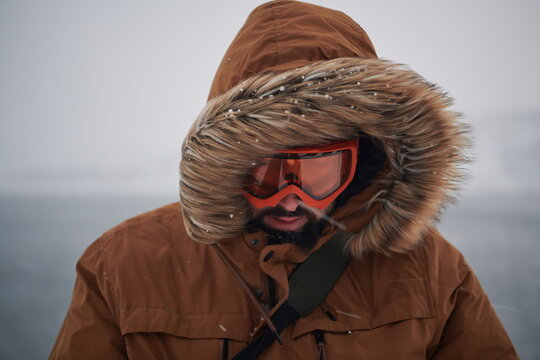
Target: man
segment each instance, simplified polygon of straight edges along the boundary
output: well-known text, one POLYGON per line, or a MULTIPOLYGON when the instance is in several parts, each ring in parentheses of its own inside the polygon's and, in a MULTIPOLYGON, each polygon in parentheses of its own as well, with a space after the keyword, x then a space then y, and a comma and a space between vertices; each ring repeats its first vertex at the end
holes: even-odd
POLYGON ((77 265, 78 275, 70 308, 50 357, 54 359, 284 359, 517 359, 517 354, 471 269, 460 254, 432 227, 459 182, 466 130, 456 120, 445 95, 414 72, 378 58, 364 30, 343 13, 296 1, 273 1, 255 8, 227 51, 214 80, 207 105, 190 130, 182 146, 181 177, 181 201, 135 217, 108 231, 85 251, 77 265), (323 255, 318 266, 308 267, 334 243, 340 246, 332 259, 323 255), (305 296, 305 285, 314 286, 316 295, 305 296), (310 300, 312 308, 300 312, 310 300), (317 287, 328 287, 328 294, 317 287))

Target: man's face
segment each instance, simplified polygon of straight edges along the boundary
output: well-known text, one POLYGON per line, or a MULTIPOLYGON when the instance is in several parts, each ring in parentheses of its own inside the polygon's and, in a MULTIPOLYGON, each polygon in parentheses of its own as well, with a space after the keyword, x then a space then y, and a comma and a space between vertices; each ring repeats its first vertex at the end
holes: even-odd
POLYGON ((333 221, 325 215, 332 209, 337 198, 353 179, 355 173, 359 139, 353 139, 331 143, 325 145, 282 150, 272 156, 261 159, 261 164, 251 169, 246 181, 244 194, 252 206, 252 216, 248 226, 261 228, 270 235, 268 243, 294 243, 300 247, 309 250, 316 242, 326 221, 333 221))
POLYGON ((302 202, 302 200, 293 194, 289 194, 282 199, 276 206, 257 209, 253 207, 253 214, 251 224, 264 230, 272 237, 274 242, 281 243, 294 243, 301 248, 305 250, 309 250, 315 245, 324 224, 323 215, 331 211, 332 205, 322 210, 310 208, 302 202))

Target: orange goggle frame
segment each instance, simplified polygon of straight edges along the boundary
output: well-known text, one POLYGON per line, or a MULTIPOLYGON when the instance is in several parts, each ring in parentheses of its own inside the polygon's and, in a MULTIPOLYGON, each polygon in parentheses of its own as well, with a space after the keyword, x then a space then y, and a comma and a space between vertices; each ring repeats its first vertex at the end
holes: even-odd
POLYGON ((324 146, 297 148, 279 151, 275 156, 261 158, 261 165, 254 167, 251 171, 244 195, 251 204, 257 208, 270 207, 276 206, 284 197, 290 194, 295 194, 308 206, 324 209, 344 190, 354 177, 357 161, 358 139, 354 139, 324 146))

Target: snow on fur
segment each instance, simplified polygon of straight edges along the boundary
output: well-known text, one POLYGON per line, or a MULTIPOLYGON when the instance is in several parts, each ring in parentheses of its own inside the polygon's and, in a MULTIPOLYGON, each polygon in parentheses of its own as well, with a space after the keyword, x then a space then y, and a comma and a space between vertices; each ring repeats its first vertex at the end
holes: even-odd
POLYGON ((366 226, 351 238, 348 247, 353 256, 359 257, 368 250, 386 253, 407 251, 420 241, 425 230, 437 220, 444 205, 451 200, 463 176, 460 166, 466 161, 463 151, 468 145, 467 128, 457 120, 456 113, 450 110, 451 101, 443 92, 414 72, 400 65, 378 59, 341 58, 315 63, 295 70, 257 75, 244 81, 225 93, 209 101, 191 128, 184 142, 180 167, 180 194, 185 226, 192 239, 204 243, 214 243, 237 237, 244 228, 250 213, 248 204, 241 192, 249 169, 263 157, 274 154, 276 150, 301 146, 312 146, 355 137, 362 133, 375 137, 381 142, 387 157, 388 171, 381 180, 383 191, 379 191, 369 203, 382 202, 381 207, 366 226))

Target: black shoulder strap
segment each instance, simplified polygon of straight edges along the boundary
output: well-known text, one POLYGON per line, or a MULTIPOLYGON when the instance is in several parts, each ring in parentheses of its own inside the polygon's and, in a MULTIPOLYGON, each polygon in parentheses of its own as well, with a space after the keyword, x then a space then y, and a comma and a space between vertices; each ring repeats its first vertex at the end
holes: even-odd
MULTIPOLYGON (((344 244, 350 234, 340 230, 326 243, 318 250, 310 255, 291 275, 289 279, 289 296, 272 317, 272 321, 279 333, 290 324, 299 318, 308 316, 326 297, 350 260, 350 255, 344 251, 344 244)), ((254 359, 275 340, 277 336, 267 327, 260 338, 250 344, 234 357, 233 360, 249 360, 254 359)))
POLYGON ((350 258, 343 248, 348 237, 345 231, 340 231, 335 234, 333 238, 323 245, 319 250, 315 252, 290 275, 289 282, 289 296, 287 301, 296 311, 300 317, 304 317, 308 315, 319 306, 328 294, 348 263, 350 258))

